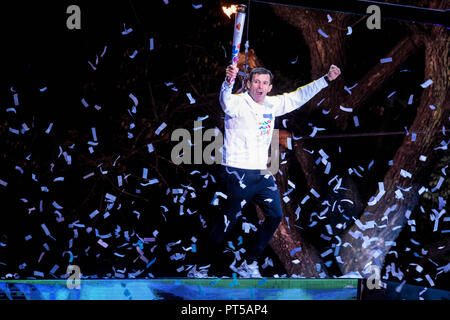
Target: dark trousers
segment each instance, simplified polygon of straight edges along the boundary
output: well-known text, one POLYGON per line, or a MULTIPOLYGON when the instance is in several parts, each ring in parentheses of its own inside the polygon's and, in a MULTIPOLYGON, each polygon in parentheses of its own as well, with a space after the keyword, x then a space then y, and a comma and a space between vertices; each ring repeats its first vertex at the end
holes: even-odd
POLYGON ((217 221, 213 226, 209 234, 213 244, 217 246, 221 245, 226 237, 236 225, 237 215, 243 208, 241 203, 245 200, 245 206, 254 201, 262 209, 265 219, 261 226, 258 226, 255 243, 248 251, 246 258, 249 262, 258 260, 263 251, 266 247, 281 221, 283 216, 279 192, 274 178, 267 170, 265 174, 258 170, 249 170, 223 166, 221 165, 219 169, 219 173, 218 177, 222 192, 227 195, 227 199, 219 197, 220 213, 217 221), (224 215, 229 223, 226 227, 224 215))

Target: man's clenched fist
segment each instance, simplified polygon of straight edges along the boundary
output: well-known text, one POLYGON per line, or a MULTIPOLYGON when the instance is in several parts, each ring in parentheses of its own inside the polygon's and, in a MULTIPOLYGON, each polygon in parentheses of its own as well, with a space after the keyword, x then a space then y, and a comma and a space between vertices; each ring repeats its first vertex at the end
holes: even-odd
POLYGON ((336 79, 341 73, 340 69, 336 66, 335 65, 331 65, 329 70, 327 74, 328 79, 331 81, 336 79))

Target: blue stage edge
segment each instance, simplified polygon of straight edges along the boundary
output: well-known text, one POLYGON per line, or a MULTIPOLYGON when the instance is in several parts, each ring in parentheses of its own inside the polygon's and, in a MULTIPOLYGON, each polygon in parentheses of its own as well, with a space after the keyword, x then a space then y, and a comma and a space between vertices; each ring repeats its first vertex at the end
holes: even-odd
POLYGON ((386 287, 381 289, 367 290, 364 279, 304 279, 274 278, 252 279, 225 279, 221 278, 211 279, 164 278, 166 279, 82 279, 78 288, 71 288, 66 280, 0 280, 0 300, 369 300, 373 299, 388 300, 450 300, 450 291, 432 289, 404 284, 399 291, 398 283, 386 282, 386 287))

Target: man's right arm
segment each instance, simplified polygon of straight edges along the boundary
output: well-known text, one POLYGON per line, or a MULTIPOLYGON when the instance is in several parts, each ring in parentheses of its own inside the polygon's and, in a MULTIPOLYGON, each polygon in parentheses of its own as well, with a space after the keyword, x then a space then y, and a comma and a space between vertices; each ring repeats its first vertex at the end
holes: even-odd
POLYGON ((222 84, 220 92, 219 101, 223 111, 230 117, 235 117, 239 115, 239 99, 236 95, 232 94, 232 90, 234 82, 230 85, 230 79, 235 79, 237 75, 238 68, 234 66, 227 66, 226 78, 222 84))

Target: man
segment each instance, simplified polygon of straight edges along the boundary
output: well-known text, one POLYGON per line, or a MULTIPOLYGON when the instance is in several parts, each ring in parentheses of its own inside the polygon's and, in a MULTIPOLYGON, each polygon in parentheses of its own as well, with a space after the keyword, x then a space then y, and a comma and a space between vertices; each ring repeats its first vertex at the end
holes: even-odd
MULTIPOLYGON (((273 74, 268 70, 263 68, 254 68, 250 73, 247 83, 248 91, 242 94, 232 94, 232 87, 229 83, 237 77, 238 67, 231 65, 226 68, 226 78, 221 88, 219 100, 225 115, 225 134, 223 150, 223 159, 219 174, 219 180, 227 197, 221 205, 221 213, 224 219, 219 219, 211 229, 210 236, 212 243, 217 248, 224 240, 227 234, 232 230, 243 207, 254 200, 263 211, 265 217, 264 221, 257 231, 255 243, 248 251, 245 258, 238 268, 235 264, 236 260, 230 267, 242 277, 249 278, 261 278, 258 266, 258 259, 269 242, 282 219, 283 215, 279 192, 273 176, 267 169, 268 151, 271 141, 276 117, 281 116, 297 109, 308 101, 322 89, 328 86, 329 82, 335 80, 340 74, 340 69, 332 64, 326 75, 311 83, 292 92, 275 96, 266 96, 272 89, 273 74)), ((197 277, 206 275, 205 268, 198 274, 190 274, 197 277)))

